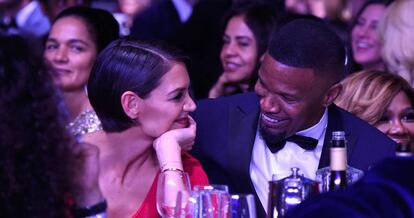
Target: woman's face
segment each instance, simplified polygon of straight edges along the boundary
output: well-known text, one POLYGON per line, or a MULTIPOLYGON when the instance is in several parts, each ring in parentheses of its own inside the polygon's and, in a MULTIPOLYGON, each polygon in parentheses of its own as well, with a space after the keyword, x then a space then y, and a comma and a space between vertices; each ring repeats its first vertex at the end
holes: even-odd
POLYGON ((353 53, 355 62, 361 65, 365 68, 370 67, 376 67, 382 65, 382 61, 380 52, 382 47, 377 30, 378 24, 380 19, 383 15, 386 9, 385 5, 377 4, 373 4, 366 7, 365 9, 357 19, 356 23, 352 30, 351 36, 353 53))
POLYGON ((154 138, 158 137, 162 134, 171 129, 184 128, 189 125, 189 113, 195 110, 196 106, 189 94, 189 90, 190 82, 187 70, 184 64, 180 63, 177 63, 173 65, 172 69, 163 76, 160 81, 160 85, 151 92, 147 98, 143 99, 140 112, 138 119, 144 133, 154 138))
POLYGON ((248 27, 244 21, 244 16, 235 16, 229 20, 223 38, 223 45, 220 56, 224 72, 227 76, 229 82, 237 83, 239 82, 248 81, 252 75, 255 69, 257 62, 257 53, 258 51, 256 41, 253 33, 248 27))
POLYGON ((381 119, 375 125, 379 130, 386 134, 391 138, 398 143, 403 144, 407 144, 414 139, 414 110, 408 97, 403 91, 400 91, 393 99, 381 119))
POLYGON ((144 9, 151 3, 150 0, 118 0, 118 5, 121 12, 131 16, 135 16, 136 15, 144 9))
POLYGON ((44 54, 44 59, 49 71, 52 75, 55 85, 64 91, 82 90, 88 81, 89 75, 97 54, 97 47, 85 23, 79 18, 71 16, 69 17, 64 17, 56 21, 53 25, 46 43, 44 54))

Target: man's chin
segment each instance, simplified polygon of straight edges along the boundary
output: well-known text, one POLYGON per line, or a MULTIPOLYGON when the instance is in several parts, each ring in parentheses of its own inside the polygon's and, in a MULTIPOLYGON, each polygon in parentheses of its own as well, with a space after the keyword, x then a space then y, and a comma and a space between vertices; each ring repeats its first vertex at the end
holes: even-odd
POLYGON ((278 132, 270 128, 265 126, 262 124, 260 124, 259 127, 259 132, 261 137, 266 143, 267 144, 276 144, 283 140, 286 136, 286 132, 278 132))

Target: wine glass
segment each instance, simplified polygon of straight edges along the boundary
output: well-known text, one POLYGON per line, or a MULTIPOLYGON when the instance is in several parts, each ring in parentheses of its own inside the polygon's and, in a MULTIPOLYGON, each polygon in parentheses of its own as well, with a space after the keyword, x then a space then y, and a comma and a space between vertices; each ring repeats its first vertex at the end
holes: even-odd
POLYGON ((232 217, 235 218, 255 218, 256 216, 256 210, 254 196, 251 194, 233 194, 235 195, 231 195, 231 209, 232 217))
POLYGON ((181 206, 176 207, 177 195, 180 191, 181 198, 183 198, 183 195, 189 195, 191 188, 189 177, 187 173, 179 171, 166 171, 159 174, 157 186, 156 204, 158 213, 163 217, 175 217, 177 210, 181 206))

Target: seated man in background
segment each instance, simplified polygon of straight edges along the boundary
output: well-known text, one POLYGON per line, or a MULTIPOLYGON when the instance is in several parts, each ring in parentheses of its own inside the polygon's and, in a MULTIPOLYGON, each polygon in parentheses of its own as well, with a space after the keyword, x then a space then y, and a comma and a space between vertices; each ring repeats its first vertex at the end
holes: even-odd
POLYGON ((198 125, 193 153, 201 162, 209 177, 211 183, 220 183, 229 185, 231 193, 255 193, 258 217, 264 217, 268 199, 268 181, 272 180, 272 174, 278 180, 290 175, 290 168, 299 167, 304 176, 314 180, 316 169, 329 166, 329 150, 332 131, 345 131, 347 138, 348 165, 365 171, 380 160, 393 154, 396 144, 381 132, 358 118, 332 104, 342 89, 339 82, 343 77, 346 60, 344 46, 338 36, 321 21, 306 19, 298 19, 287 24, 270 36, 270 43, 259 71, 259 78, 255 88, 256 94, 250 93, 212 100, 200 101, 194 115, 198 125), (302 142, 297 141, 298 137, 302 142))

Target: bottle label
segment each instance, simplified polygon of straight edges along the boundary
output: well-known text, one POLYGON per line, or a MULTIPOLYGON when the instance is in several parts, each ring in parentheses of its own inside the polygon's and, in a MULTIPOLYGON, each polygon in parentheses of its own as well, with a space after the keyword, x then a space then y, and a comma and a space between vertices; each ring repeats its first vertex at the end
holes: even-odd
POLYGON ((345 171, 346 169, 347 161, 346 148, 330 148, 330 159, 331 157, 330 164, 330 169, 334 171, 345 171))

